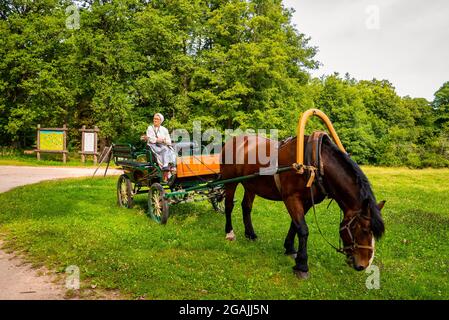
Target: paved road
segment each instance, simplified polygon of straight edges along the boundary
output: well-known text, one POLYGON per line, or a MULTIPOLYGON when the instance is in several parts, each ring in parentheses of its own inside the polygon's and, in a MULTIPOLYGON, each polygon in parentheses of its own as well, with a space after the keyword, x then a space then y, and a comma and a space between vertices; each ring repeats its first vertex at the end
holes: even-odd
MULTIPOLYGON (((53 283, 54 279, 51 275, 47 275, 46 269, 34 270, 27 264, 13 254, 8 254, 0 249, 0 300, 15 300, 19 299, 34 300, 47 300, 64 299, 65 288, 53 283)), ((94 169, 81 168, 37 167, 13 166, 0 166, 0 192, 5 192, 15 187, 47 180, 76 177, 89 176, 93 175, 94 169)), ((108 169, 108 175, 113 175, 120 174, 119 170, 108 169)), ((96 175, 103 175, 104 169, 99 169, 96 175)), ((0 248, 2 244, 0 240, 0 248)))
MULTIPOLYGON (((74 177, 91 176, 95 170, 92 168, 51 167, 40 167, 18 166, 0 166, 0 192, 5 192, 15 187, 47 180, 66 178, 74 177)), ((109 175, 114 174, 119 174, 120 170, 109 169, 107 173, 109 175)), ((96 176, 101 176, 104 172, 104 168, 102 168, 97 171, 96 176)))

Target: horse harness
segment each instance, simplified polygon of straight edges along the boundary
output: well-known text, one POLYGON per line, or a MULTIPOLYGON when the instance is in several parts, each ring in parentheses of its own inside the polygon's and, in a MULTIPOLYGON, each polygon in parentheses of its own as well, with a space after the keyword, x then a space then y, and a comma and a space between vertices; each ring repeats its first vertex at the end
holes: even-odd
MULTIPOLYGON (((319 226, 316 214, 315 205, 312 186, 313 188, 314 184, 325 197, 329 197, 329 192, 326 190, 323 179, 325 173, 321 154, 321 150, 323 139, 326 138, 330 139, 327 133, 320 131, 316 131, 310 135, 307 141, 305 151, 305 165, 294 164, 293 167, 300 175, 308 171, 308 177, 307 186, 310 190, 312 205, 316 224, 319 232, 325 241, 338 252, 343 254, 356 249, 365 249, 374 250, 373 246, 361 245, 356 242, 351 229, 354 222, 359 219, 365 219, 370 220, 371 218, 362 214, 362 210, 360 210, 346 223, 339 229, 340 234, 346 231, 351 241, 351 244, 347 246, 342 247, 341 241, 341 237, 339 237, 339 248, 335 247, 332 243, 325 238, 319 226)), ((277 186, 280 192, 280 182, 279 176, 274 178, 277 186)), ((328 209, 333 199, 332 199, 327 208, 328 209)))
MULTIPOLYGON (((324 186, 322 178, 324 175, 324 169, 323 164, 321 160, 321 149, 322 141, 325 136, 329 138, 326 132, 317 131, 310 135, 306 143, 305 154, 305 160, 306 164, 304 165, 293 164, 292 166, 299 174, 303 174, 308 170, 308 178, 307 187, 311 188, 314 183, 316 183, 323 194, 328 195, 324 186)), ((281 183, 279 173, 275 173, 274 175, 274 179, 277 189, 281 195, 281 183)), ((280 148, 293 138, 291 136, 285 140, 281 142, 278 148, 280 148)))

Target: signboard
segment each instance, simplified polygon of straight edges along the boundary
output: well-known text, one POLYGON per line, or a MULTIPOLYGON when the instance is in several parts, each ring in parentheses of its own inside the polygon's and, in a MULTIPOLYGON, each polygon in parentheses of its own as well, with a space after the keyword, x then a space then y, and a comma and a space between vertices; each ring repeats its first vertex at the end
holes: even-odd
POLYGON ((78 129, 80 130, 82 134, 81 139, 81 151, 79 152, 81 155, 81 161, 84 163, 86 160, 86 156, 91 155, 92 155, 94 160, 94 164, 98 163, 97 162, 97 155, 98 157, 97 146, 98 134, 99 130, 96 126, 92 129, 87 129, 85 125, 83 125, 82 129, 78 129))
POLYGON ((84 135, 84 153, 93 153, 96 151, 95 148, 95 133, 91 132, 85 132, 84 135))
POLYGON ((39 133, 39 144, 38 149, 42 151, 63 151, 64 149, 64 131, 44 130, 40 130, 39 133))
POLYGON ((40 160, 41 153, 61 153, 63 156, 63 162, 66 163, 67 155, 68 151, 66 150, 67 132, 68 129, 65 124, 62 128, 42 128, 38 124, 37 131, 37 149, 35 150, 37 155, 37 159, 40 160))

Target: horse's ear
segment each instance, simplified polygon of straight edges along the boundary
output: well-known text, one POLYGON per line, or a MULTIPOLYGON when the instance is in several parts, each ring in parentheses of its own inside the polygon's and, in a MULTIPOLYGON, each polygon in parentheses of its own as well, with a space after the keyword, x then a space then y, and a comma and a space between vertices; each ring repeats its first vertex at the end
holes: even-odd
POLYGON ((377 204, 378 209, 381 210, 383 209, 384 205, 386 202, 386 200, 384 200, 380 202, 377 204))

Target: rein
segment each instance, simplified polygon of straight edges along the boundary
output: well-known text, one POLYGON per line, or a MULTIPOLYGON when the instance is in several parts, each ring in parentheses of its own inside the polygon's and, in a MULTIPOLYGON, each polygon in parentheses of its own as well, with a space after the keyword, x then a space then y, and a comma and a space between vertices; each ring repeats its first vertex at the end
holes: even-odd
MULTIPOLYGON (((339 237, 339 248, 338 248, 335 246, 328 240, 327 239, 322 232, 318 222, 316 212, 315 205, 312 188, 310 186, 310 191, 312 203, 312 205, 314 216, 315 222, 317 226, 319 232, 321 236, 330 246, 336 250, 336 252, 344 254, 344 248, 342 248, 341 244, 341 240, 339 237)), ((333 199, 332 198, 327 207, 327 209, 328 209, 333 199)))

